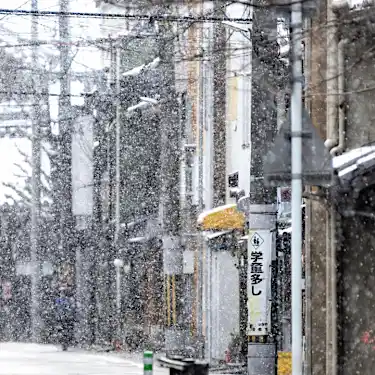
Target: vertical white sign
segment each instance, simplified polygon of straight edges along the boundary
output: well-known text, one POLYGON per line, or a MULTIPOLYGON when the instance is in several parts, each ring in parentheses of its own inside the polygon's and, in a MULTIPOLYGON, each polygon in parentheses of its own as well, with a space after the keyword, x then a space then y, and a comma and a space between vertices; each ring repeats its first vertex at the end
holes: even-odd
POLYGON ((74 130, 72 138, 72 193, 73 215, 81 217, 89 217, 92 215, 93 187, 93 150, 94 146, 93 139, 93 120, 92 116, 81 116, 73 122, 74 130))
POLYGON ((271 230, 254 230, 249 232, 248 251, 248 278, 247 282, 248 294, 248 335, 253 336, 267 335, 270 331, 271 309, 271 271, 273 236, 271 230))

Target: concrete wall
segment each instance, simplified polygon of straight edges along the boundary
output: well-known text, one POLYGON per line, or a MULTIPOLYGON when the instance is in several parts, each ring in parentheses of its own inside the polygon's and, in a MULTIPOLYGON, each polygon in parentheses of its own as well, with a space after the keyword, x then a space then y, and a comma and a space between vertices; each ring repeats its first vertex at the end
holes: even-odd
POLYGON ((212 251, 212 249, 208 249, 211 253, 211 265, 209 285, 210 291, 210 297, 209 302, 210 308, 208 312, 210 316, 209 320, 211 329, 211 357, 214 362, 218 360, 224 360, 225 356, 225 350, 228 346, 231 340, 231 333, 239 333, 239 292, 238 288, 239 282, 238 275, 238 271, 235 267, 234 260, 229 251, 212 251))
MULTIPOLYGON (((339 256, 340 277, 339 281, 341 301, 340 308, 340 326, 341 330, 339 363, 341 375, 360 373, 365 375, 374 373, 375 360, 373 344, 363 343, 363 338, 366 333, 375 330, 374 316, 375 312, 375 295, 374 291, 375 279, 374 271, 375 267, 375 250, 374 221, 360 216, 342 219, 340 232, 342 243, 339 256)), ((364 53, 372 47, 370 35, 363 29, 358 31, 361 37, 357 40, 348 44, 345 51, 346 59, 345 91, 351 93, 346 96, 347 129, 346 134, 346 145, 348 150, 361 146, 367 143, 375 141, 375 128, 373 123, 375 116, 374 95, 372 91, 362 90, 368 87, 375 87, 375 76, 374 59, 372 55, 364 53), (359 62, 358 56, 363 56, 359 62)), ((374 211, 374 188, 369 186, 361 195, 357 203, 357 209, 374 211)))

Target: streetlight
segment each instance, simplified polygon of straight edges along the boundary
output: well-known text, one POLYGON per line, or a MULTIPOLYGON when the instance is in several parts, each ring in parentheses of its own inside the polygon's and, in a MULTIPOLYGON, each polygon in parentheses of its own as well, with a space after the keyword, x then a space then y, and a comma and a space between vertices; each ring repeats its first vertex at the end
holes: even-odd
POLYGON ((117 317, 117 339, 120 339, 121 333, 121 269, 124 265, 124 264, 123 260, 119 259, 115 259, 114 261, 114 265, 116 270, 116 297, 117 317))

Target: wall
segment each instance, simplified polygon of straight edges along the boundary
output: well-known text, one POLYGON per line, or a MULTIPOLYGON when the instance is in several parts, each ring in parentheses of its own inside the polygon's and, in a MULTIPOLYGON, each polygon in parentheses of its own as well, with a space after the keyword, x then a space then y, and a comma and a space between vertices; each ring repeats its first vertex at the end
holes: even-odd
MULTIPOLYGON (((238 188, 244 189, 248 194, 250 184, 249 180, 250 174, 250 168, 249 159, 250 155, 249 144, 249 133, 251 117, 250 111, 251 105, 251 80, 250 76, 243 76, 244 71, 250 71, 251 66, 250 45, 251 43, 245 35, 249 33, 239 31, 235 26, 226 25, 226 32, 228 41, 227 46, 227 63, 226 86, 227 93, 226 104, 226 188, 227 202, 234 203, 235 199, 230 197, 228 182, 228 175, 238 173, 239 178, 238 183, 238 188)), ((227 6, 227 15, 230 17, 242 17, 245 7, 239 4, 227 6)))
POLYGON ((224 360, 225 356, 225 351, 231 340, 231 333, 239 333, 239 297, 238 286, 239 284, 238 271, 235 267, 234 260, 229 251, 215 251, 211 250, 210 294, 211 296, 210 301, 211 307, 210 311, 211 333, 211 353, 213 361, 218 360, 224 360))
POLYGON ((350 149, 361 146, 370 142, 375 141, 375 127, 372 125, 375 117, 375 107, 373 103, 374 91, 365 89, 375 87, 375 78, 374 59, 372 53, 366 53, 372 46, 370 41, 372 37, 362 32, 361 38, 353 43, 348 44, 345 51, 346 57, 345 91, 350 93, 347 97, 347 104, 346 108, 347 118, 347 129, 346 136, 348 140, 347 146, 350 149), (358 55, 363 55, 363 59, 358 62, 358 55))
MULTIPOLYGON (((339 323, 341 336, 339 346, 339 362, 340 374, 344 375, 358 373, 366 375, 374 372, 375 359, 372 333, 375 328, 374 322, 375 304, 374 283, 375 253, 374 220, 363 217, 356 216, 352 218, 342 218, 340 232, 342 244, 338 258, 339 264, 340 319, 339 323), (370 334, 366 340, 366 333, 370 334)), ((345 50, 345 91, 349 93, 346 97, 346 145, 348 150, 356 148, 375 140, 375 131, 373 123, 375 116, 375 110, 373 102, 373 91, 367 89, 375 86, 375 77, 374 58, 372 54, 367 52, 373 50, 373 33, 366 29, 363 21, 361 28, 351 29, 351 37, 358 36, 356 40, 350 40, 345 50)), ((370 186, 361 193, 357 203, 357 209, 374 212, 374 187, 370 186)))
MULTIPOLYGON (((251 52, 252 44, 250 39, 249 41, 250 32, 238 30, 239 25, 234 24, 233 26, 227 26, 227 35, 229 42, 228 46, 227 75, 227 131, 226 135, 227 139, 227 176, 238 171, 239 177, 239 183, 238 188, 244 189, 246 195, 249 195, 250 183, 250 137, 251 115, 251 52)), ((240 4, 235 4, 227 7, 227 16, 234 18, 238 18, 242 17, 248 8, 240 4)), ((236 201, 229 198, 229 188, 227 183, 227 198, 232 202, 236 201)), ((251 24, 246 25, 240 24, 243 27, 251 29, 251 24)))

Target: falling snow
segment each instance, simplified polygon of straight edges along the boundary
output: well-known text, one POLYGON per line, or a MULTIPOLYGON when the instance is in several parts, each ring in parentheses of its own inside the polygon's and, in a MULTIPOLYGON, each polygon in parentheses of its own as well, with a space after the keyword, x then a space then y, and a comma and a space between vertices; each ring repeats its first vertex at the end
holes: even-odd
POLYGON ((375 166, 373 21, 371 16, 373 1, 302 2, 303 14, 309 22, 292 21, 299 16, 299 5, 256 0, 255 6, 242 2, 167 3, 138 0, 130 5, 121 0, 0 1, 0 375, 73 374, 130 374, 161 375, 169 373, 168 367, 196 366, 192 373, 286 375, 325 375, 372 375, 375 362, 375 277, 374 204, 375 166))

